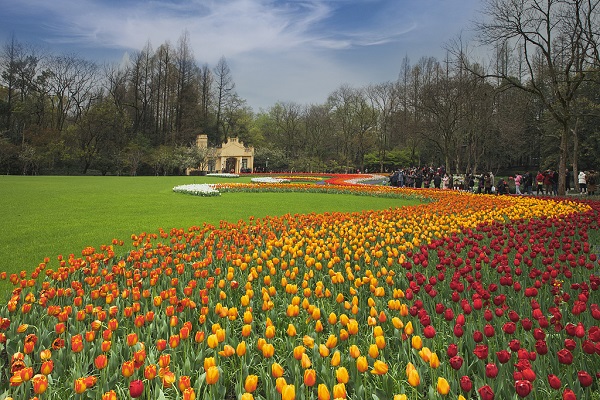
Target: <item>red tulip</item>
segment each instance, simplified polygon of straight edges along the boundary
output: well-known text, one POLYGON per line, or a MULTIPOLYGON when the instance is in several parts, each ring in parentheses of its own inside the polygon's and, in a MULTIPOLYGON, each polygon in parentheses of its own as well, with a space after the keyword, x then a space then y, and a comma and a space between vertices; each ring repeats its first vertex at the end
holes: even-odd
POLYGON ((486 366, 485 371, 487 377, 490 378, 496 378, 498 374, 498 368, 496 364, 492 363, 488 363, 486 366))
POLYGON ((486 324, 484 328, 484 333, 487 338, 492 337, 495 335, 495 331, 494 327, 490 324, 486 324))
POLYGON ((479 394, 482 400, 493 400, 494 398, 494 393, 492 389, 489 385, 486 385, 478 389, 479 394))
POLYGON ((509 361, 511 357, 511 353, 506 350, 502 350, 495 353, 498 359, 501 364, 504 364, 509 361))
POLYGON ((549 386, 556 390, 560 388, 562 384, 561 383, 560 379, 555 375, 553 374, 549 374, 548 377, 549 386))
POLYGON ((449 362, 450 364, 453 369, 456 370, 460 369, 463 363, 463 358, 459 356, 455 356, 451 358, 450 357, 449 362))
POLYGON ((562 400, 577 400, 575 393, 571 390, 566 388, 563 392, 562 398, 564 399, 562 400))
POLYGON ((473 384, 471 380, 468 376, 465 375, 460 378, 460 385, 461 389, 465 392, 467 392, 471 391, 473 384))
POLYGON ((516 324, 513 322, 507 322, 503 325, 502 330, 507 334, 513 334, 516 330, 516 324))
POLYGON ((543 355, 547 354, 548 352, 548 348, 547 343, 543 340, 538 340, 535 345, 536 350, 538 354, 543 355))
POLYGON ((425 327, 423 333, 426 338, 432 338, 435 336, 436 332, 433 326, 431 325, 429 325, 425 327))
POLYGON ((573 360, 573 355, 569 350, 565 349, 562 349, 557 352, 558 360, 561 364, 565 364, 568 365, 572 364, 573 360))
POLYGON ((593 379, 591 375, 587 372, 583 370, 582 370, 578 372, 578 379, 580 383, 583 387, 587 387, 593 384, 593 379))
POLYGON ((457 355, 458 351, 458 346, 454 343, 452 343, 448 346, 447 350, 447 354, 449 358, 451 358, 457 355))
POLYGON ((141 397, 144 391, 144 384, 142 380, 134 380, 130 382, 129 389, 130 395, 132 398, 136 398, 141 397))
POLYGON ((525 397, 531 392, 533 387, 530 381, 526 380, 519 380, 515 381, 515 389, 517 393, 520 397, 525 397))
POLYGON ((487 358, 488 356, 488 347, 487 345, 477 344, 473 352, 478 358, 482 360, 487 358))

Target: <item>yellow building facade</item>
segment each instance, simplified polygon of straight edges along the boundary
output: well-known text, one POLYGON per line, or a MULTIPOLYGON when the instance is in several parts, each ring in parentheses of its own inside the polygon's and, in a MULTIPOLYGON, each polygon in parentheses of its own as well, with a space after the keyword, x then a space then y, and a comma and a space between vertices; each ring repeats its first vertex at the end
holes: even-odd
MULTIPOLYGON (((236 138, 230 138, 219 146, 214 148, 210 148, 207 161, 208 172, 212 173, 217 172, 234 173, 238 174, 244 172, 253 172, 254 148, 246 146, 236 138)), ((197 135, 196 144, 200 149, 209 149, 208 145, 208 139, 207 135, 197 135)))

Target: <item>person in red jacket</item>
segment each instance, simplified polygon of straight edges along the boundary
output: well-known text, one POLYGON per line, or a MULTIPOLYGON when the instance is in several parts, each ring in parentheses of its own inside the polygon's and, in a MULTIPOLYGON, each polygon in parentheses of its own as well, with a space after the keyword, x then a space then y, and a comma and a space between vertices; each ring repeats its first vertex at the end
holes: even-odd
POLYGON ((536 176, 537 189, 537 193, 535 194, 539 195, 541 191, 542 195, 543 194, 544 176, 544 174, 540 171, 539 170, 536 176))

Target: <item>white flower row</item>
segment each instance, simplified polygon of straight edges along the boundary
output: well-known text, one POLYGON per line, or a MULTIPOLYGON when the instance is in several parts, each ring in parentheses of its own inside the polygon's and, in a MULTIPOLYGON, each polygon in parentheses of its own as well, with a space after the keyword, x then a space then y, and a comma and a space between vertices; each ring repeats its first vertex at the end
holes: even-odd
POLYGON ((211 185, 209 184, 188 184, 186 185, 181 185, 173 187, 173 192, 190 194, 198 196, 219 196, 220 192, 211 185))
POLYGON ((376 181, 380 180, 382 181, 386 181, 389 179, 388 178, 382 175, 374 174, 364 174, 366 175, 357 178, 346 180, 346 183, 355 184, 364 184, 364 182, 376 181))
POLYGON ((239 178, 239 176, 238 174, 228 173, 209 173, 205 176, 215 177, 226 178, 239 178))
POLYGON ((292 182, 288 179, 269 177, 257 177, 251 179, 251 182, 256 183, 287 183, 292 182))

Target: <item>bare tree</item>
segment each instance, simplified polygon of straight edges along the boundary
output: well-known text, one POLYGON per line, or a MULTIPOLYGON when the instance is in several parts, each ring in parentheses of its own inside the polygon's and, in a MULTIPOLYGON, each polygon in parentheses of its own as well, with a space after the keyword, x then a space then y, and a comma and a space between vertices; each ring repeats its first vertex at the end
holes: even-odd
POLYGON ((216 89, 216 98, 215 102, 216 110, 216 124, 215 143, 218 144, 222 142, 226 138, 223 127, 223 116, 226 105, 234 97, 235 91, 235 84, 234 84, 230 69, 225 58, 226 57, 221 57, 214 70, 216 89))
POLYGON ((588 76, 589 67, 596 62, 598 51, 596 43, 598 11, 598 0, 486 0, 483 13, 484 19, 475 25, 480 42, 486 45, 499 46, 510 46, 519 52, 524 64, 526 80, 517 79, 515 72, 509 68, 498 69, 490 73, 481 73, 472 69, 464 54, 460 54, 463 65, 480 76, 499 79, 505 85, 526 91, 537 97, 560 127, 559 162, 559 194, 564 195, 568 141, 574 116, 573 105, 581 84, 588 76))

